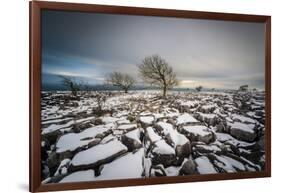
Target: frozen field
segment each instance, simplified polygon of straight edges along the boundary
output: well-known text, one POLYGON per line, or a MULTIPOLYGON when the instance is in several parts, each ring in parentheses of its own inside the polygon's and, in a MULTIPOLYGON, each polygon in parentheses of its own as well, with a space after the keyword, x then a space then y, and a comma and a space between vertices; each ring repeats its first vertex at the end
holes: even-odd
POLYGON ((41 104, 42 124, 41 134, 42 138, 42 183, 56 183, 103 180, 185 175, 255 171, 263 171, 265 162, 264 151, 264 92, 258 92, 172 92, 164 99, 155 91, 132 91, 127 94, 119 92, 95 92, 81 93, 75 98, 67 92, 43 92, 41 104))

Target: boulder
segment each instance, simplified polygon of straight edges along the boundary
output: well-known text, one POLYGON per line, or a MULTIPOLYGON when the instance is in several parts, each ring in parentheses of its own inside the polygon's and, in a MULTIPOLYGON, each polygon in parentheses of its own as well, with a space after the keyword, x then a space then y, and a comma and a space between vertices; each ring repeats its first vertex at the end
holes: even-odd
POLYGON ((50 144, 54 144, 57 140, 62 134, 63 133, 59 130, 57 130, 47 133, 42 133, 42 139, 47 139, 45 140, 49 141, 50 144))
POLYGON ((150 170, 150 177, 155 177, 159 176, 157 177, 162 176, 167 176, 167 175, 163 166, 164 165, 155 165, 157 166, 152 166, 150 170))
POLYGON ((185 164, 183 164, 181 169, 180 172, 181 175, 187 175, 198 174, 197 167, 196 163, 191 159, 188 159, 188 160, 183 163, 185 164))
POLYGON ((217 154, 221 154, 222 152, 221 148, 216 145, 212 144, 207 145, 203 144, 198 144, 193 147, 193 152, 198 155, 213 153, 217 154))
POLYGON ((181 158, 186 157, 191 153, 191 147, 190 142, 184 135, 179 133, 174 127, 172 124, 164 122, 158 122, 155 126, 155 128, 159 128, 157 130, 165 136, 165 139, 167 143, 171 146, 175 148, 176 152, 176 156, 181 158))
POLYGON ((148 141, 153 144, 154 143, 162 139, 154 130, 152 127, 149 127, 145 129, 145 137, 147 140, 148 141))
POLYGON ((68 167, 69 165, 70 159, 65 159, 61 161, 59 167, 57 169, 56 174, 55 172, 54 176, 65 175, 67 174, 68 167))
POLYGON ((154 116, 142 116, 138 118, 140 119, 139 120, 143 128, 145 128, 149 126, 152 126, 155 120, 154 116))
POLYGON ((187 113, 185 113, 177 117, 176 121, 176 125, 183 125, 188 124, 188 125, 192 124, 196 124, 200 123, 199 121, 189 114, 187 113))
POLYGON ((176 152, 176 156, 180 158, 188 157, 190 155, 191 151, 191 145, 189 139, 185 144, 181 145, 177 145, 175 150, 176 152))
POLYGON ((90 148, 99 144, 101 140, 101 138, 95 138, 93 141, 89 142, 88 147, 89 148, 90 148))
POLYGON ((197 101, 193 101, 189 100, 187 101, 181 101, 178 105, 178 107, 181 113, 184 112, 190 112, 190 109, 194 108, 198 106, 198 102, 197 101))
POLYGON ((207 114, 198 112, 198 113, 195 114, 195 118, 201 121, 206 123, 210 126, 215 126, 217 124, 218 118, 216 114, 207 114))
POLYGON ((242 115, 236 114, 232 114, 231 117, 233 121, 240 122, 248 124, 254 124, 257 122, 253 119, 242 115))
POLYGON ((69 151, 71 152, 75 152, 75 153, 84 149, 90 147, 99 143, 101 139, 99 136, 101 134, 102 138, 112 132, 111 127, 110 125, 98 125, 100 126, 95 126, 91 128, 89 128, 79 133, 69 133, 61 136, 58 140, 56 144, 56 152, 59 154, 63 154, 61 153, 69 151))
POLYGON ((184 126, 180 129, 181 133, 182 133, 191 141, 200 141, 205 143, 208 144, 214 141, 215 141, 215 136, 211 130, 207 127, 202 125, 194 125, 192 126, 184 126))
POLYGON ((208 157, 214 165, 218 172, 223 173, 230 173, 242 171, 246 171, 245 165, 237 160, 227 156, 223 155, 217 156, 219 155, 213 154, 208 154, 208 157))
POLYGON ((127 146, 129 152, 131 152, 142 147, 142 145, 139 140, 137 140, 127 135, 123 135, 121 138, 122 143, 127 146))
POLYGON ((100 144, 92 147, 84 151, 78 152, 73 158, 69 167, 70 172, 81 170, 92 169, 98 167, 103 164, 108 163, 112 161, 119 156, 127 152, 128 148, 124 145, 118 140, 114 140, 104 144, 100 144))
POLYGON ((262 159, 261 158, 264 154, 265 153, 259 150, 257 151, 244 150, 241 148, 240 147, 241 156, 252 162, 252 163, 259 164, 259 163, 262 159))
POLYGON ((137 128, 139 126, 136 124, 121 124, 123 125, 119 125, 117 128, 117 130, 119 130, 125 132, 131 131, 137 128))
POLYGON ((55 174, 53 173, 55 173, 58 166, 59 166, 60 162, 58 154, 55 152, 51 152, 53 153, 50 153, 48 158, 47 160, 47 164, 50 171, 50 174, 53 175, 55 174))
POLYGON ((155 143, 154 143, 152 151, 153 156, 152 161, 153 165, 163 164, 165 168, 166 167, 172 165, 173 162, 176 158, 175 154, 175 150, 162 139, 163 140, 160 140, 155 143))
POLYGON ((257 135, 255 129, 255 125, 253 124, 248 124, 237 122, 232 123, 234 124, 230 124, 230 134, 234 137, 240 140, 251 142, 252 142, 256 139, 257 135))
POLYGON ((209 157, 203 156, 201 156, 199 157, 194 160, 197 166, 197 170, 199 174, 211 174, 218 173, 214 166, 208 158, 209 157))
POLYGON ((152 163, 155 165, 159 164, 163 164, 166 167, 171 166, 175 160, 176 159, 175 155, 171 154, 154 154, 154 157, 152 159, 152 163))

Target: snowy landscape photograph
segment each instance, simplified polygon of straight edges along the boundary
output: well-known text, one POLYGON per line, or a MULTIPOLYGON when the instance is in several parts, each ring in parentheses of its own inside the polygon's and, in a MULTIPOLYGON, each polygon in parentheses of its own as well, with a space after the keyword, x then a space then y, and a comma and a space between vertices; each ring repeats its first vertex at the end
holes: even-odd
POLYGON ((264 23, 243 22, 147 16, 43 10, 42 14, 41 91, 41 184, 84 182, 93 181, 169 177, 170 176, 187 176, 211 174, 254 172, 265 171, 265 51, 265 36, 264 23))

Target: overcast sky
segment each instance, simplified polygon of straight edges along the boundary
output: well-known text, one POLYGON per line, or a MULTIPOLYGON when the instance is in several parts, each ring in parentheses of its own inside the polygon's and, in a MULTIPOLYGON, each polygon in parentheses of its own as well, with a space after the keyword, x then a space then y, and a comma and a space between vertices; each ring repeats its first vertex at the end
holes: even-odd
POLYGON ((157 54, 164 58, 173 68, 180 82, 179 86, 192 88, 199 85, 210 88, 236 88, 240 85, 247 84, 251 87, 264 89, 264 24, 255 23, 203 20, 139 16, 101 14, 55 11, 48 11, 44 10, 42 16, 42 64, 43 84, 58 84, 59 80, 55 75, 67 75, 74 76, 78 79, 85 79, 93 84, 103 83, 105 75, 113 71, 119 71, 128 73, 135 77, 138 77, 137 65, 141 63, 144 57, 157 54))

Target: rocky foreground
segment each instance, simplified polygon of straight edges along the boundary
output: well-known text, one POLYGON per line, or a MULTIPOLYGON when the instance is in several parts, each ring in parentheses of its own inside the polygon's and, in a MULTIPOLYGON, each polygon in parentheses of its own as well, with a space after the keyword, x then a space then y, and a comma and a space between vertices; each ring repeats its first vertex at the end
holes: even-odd
POLYGON ((260 171, 264 169, 265 158, 264 149, 264 122, 265 118, 264 105, 264 92, 203 92, 195 93, 173 92, 164 99, 157 92, 149 91, 137 91, 126 94, 115 92, 94 92, 82 93, 77 97, 73 97, 67 92, 43 92, 41 105, 42 111, 42 141, 41 145, 42 165, 42 183, 57 183, 87 181, 168 176, 253 171, 260 171))

